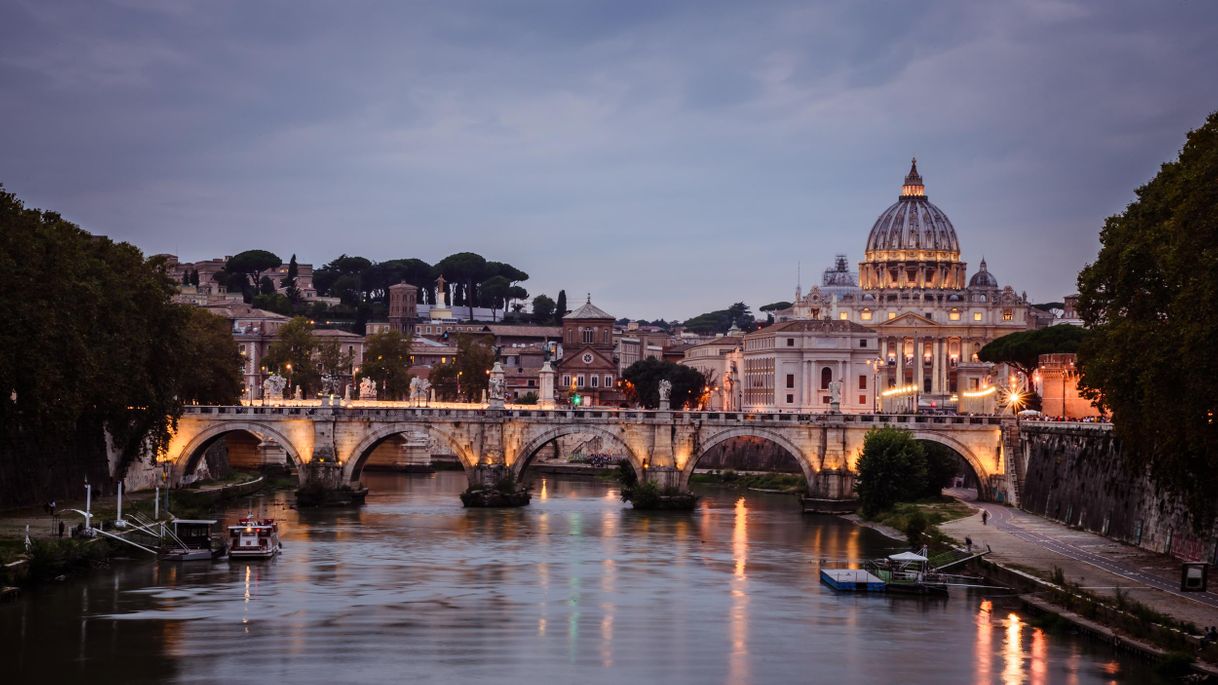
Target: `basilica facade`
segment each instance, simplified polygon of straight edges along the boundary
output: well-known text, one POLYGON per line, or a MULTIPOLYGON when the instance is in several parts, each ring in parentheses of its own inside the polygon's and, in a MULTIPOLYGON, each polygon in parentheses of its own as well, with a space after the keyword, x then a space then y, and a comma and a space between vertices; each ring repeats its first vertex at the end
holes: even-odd
MULTIPOLYGON (((823 320, 852 323, 871 332, 876 340, 867 352, 877 386, 866 393, 843 393, 843 411, 853 403, 862 407, 872 392, 884 400, 876 405, 890 411, 923 407, 965 410, 965 399, 986 390, 988 369, 976 357, 987 341, 1036 326, 1028 301, 1010 286, 1001 286, 983 258, 970 277, 954 226, 944 212, 929 201, 914 159, 896 202, 885 210, 873 224, 857 274, 851 271, 843 255, 825 273, 821 284, 804 293, 798 285, 792 307, 775 313, 775 327, 789 322, 823 320)), ((775 377, 770 387, 796 386, 820 389, 828 379, 841 380, 853 390, 864 391, 862 368, 845 373, 839 361, 827 359, 818 364, 800 364, 798 373, 813 373, 812 378, 775 377), (853 385, 853 375, 859 376, 858 386, 853 385)), ((766 334, 764 329, 745 338, 742 352, 744 368, 772 368, 762 356, 774 354, 767 348, 749 345, 749 337, 766 334)), ((814 410, 813 404, 824 404, 821 391, 807 394, 794 393, 796 398, 811 397, 812 403, 794 402, 793 409, 814 410)), ((780 409, 790 393, 758 392, 756 398, 774 397, 780 409)), ((763 409, 761 402, 749 402, 747 377, 743 404, 748 408, 763 409)), ((857 357, 862 350, 855 341, 851 356, 857 357)))

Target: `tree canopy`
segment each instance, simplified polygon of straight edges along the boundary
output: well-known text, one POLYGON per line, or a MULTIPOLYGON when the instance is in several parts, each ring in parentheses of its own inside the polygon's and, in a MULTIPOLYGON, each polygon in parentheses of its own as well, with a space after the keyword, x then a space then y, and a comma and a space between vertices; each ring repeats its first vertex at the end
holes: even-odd
POLYGON ((994 363, 1007 363, 1030 379, 1038 366, 1038 362, 1040 354, 1061 353, 1076 353, 1087 332, 1081 327, 1070 325, 1055 325, 1046 328, 1012 333, 993 340, 985 345, 977 355, 982 361, 994 363))
POLYGON ((702 373, 691 367, 649 357, 632 364, 621 375, 626 382, 626 395, 629 400, 649 409, 657 408, 659 404, 659 380, 666 379, 672 384, 670 402, 672 408, 693 407, 697 405, 705 389, 707 382, 702 373))
POLYGON ((0 305, 6 313, 6 324, 0 328, 0 498, 0 503, 24 503, 78 492, 84 478, 99 485, 111 482, 104 432, 109 432, 119 452, 118 475, 147 447, 157 450, 165 446, 184 402, 231 403, 240 399, 239 357, 228 324, 208 313, 170 302, 176 289, 159 258, 146 259, 134 246, 91 235, 52 212, 27 209, 17 197, 0 187, 0 305))
POLYGON ((687 330, 706 335, 717 333, 726 333, 734 324, 746 332, 755 330, 756 326, 755 319, 748 306, 742 302, 737 302, 726 309, 703 313, 686 321, 682 324, 687 330))
POLYGON ((915 500, 924 496, 928 482, 926 454, 923 445, 916 440, 908 430, 890 427, 869 430, 865 437, 862 453, 856 465, 857 473, 855 488, 859 496, 859 503, 864 515, 870 517, 889 508, 897 502, 915 500))
POLYGON ((378 399, 407 399, 411 377, 409 372, 410 362, 411 337, 396 330, 390 330, 383 333, 367 336, 363 364, 360 374, 375 381, 380 390, 378 399))
POLYGON ((1121 214, 1108 218, 1100 234, 1101 248, 1096 260, 1079 274, 1079 313, 1091 332, 1079 348, 1079 366, 1083 391, 1111 416, 1126 459, 1135 468, 1146 468, 1160 485, 1185 497, 1197 523, 1213 520, 1218 479, 1218 357, 1213 351, 1218 338, 1218 195, 1218 116, 1216 112, 1199 128, 1191 132, 1177 160, 1164 164, 1155 178, 1137 190, 1137 199, 1121 214))

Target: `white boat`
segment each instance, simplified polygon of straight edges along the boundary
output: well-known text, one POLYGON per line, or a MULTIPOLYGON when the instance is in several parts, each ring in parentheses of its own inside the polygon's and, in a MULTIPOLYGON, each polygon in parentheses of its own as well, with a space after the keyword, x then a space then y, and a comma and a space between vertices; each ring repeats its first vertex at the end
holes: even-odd
POLYGON ((278 526, 274 519, 257 519, 251 514, 239 520, 239 524, 229 526, 229 558, 271 558, 280 552, 282 548, 278 533, 278 526))

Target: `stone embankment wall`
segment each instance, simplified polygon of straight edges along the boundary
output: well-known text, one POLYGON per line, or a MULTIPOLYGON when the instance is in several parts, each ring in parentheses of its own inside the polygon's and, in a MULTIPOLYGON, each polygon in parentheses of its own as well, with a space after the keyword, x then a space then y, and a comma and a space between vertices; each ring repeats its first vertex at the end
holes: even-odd
POLYGON ((1145 472, 1133 472, 1123 467, 1120 443, 1106 426, 1075 424, 1046 425, 1024 424, 1020 431, 1022 488, 1020 506, 1025 510, 1078 528, 1097 533, 1153 551, 1172 555, 1185 560, 1218 561, 1218 528, 1211 524, 1201 535, 1195 531, 1185 509, 1179 501, 1155 488, 1145 472))

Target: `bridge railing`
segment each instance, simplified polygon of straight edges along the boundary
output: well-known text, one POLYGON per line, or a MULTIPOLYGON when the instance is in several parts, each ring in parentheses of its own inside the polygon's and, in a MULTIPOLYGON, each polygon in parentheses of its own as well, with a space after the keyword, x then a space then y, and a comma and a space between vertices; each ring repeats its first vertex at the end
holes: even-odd
MULTIPOLYGON (((491 418, 547 419, 560 418, 607 421, 673 419, 683 422, 702 422, 764 424, 853 423, 865 425, 890 425, 908 427, 944 425, 965 426, 999 426, 1012 418, 990 415, 869 414, 697 411, 667 411, 606 407, 541 409, 533 405, 509 405, 503 410, 489 410, 483 405, 448 403, 419 406, 404 402, 367 402, 325 406, 315 401, 290 401, 266 405, 252 404, 219 406, 211 405, 189 405, 183 411, 188 415, 237 416, 348 416, 390 419, 408 417, 453 418, 471 419, 484 417, 491 418)), ((1045 422, 1045 425, 1063 425, 1059 422, 1045 422)), ((1098 426, 1104 424, 1077 424, 1084 426, 1098 426)))

